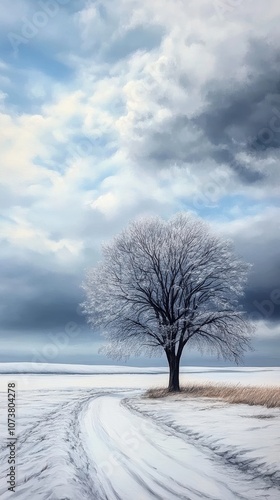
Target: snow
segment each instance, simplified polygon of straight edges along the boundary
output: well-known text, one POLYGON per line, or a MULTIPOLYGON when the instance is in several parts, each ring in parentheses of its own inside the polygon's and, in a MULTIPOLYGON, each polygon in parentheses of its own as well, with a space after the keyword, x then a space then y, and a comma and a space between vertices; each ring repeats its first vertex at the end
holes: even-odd
POLYGON ((280 434, 279 430, 280 416, 280 409, 268 409, 260 406, 234 405, 209 399, 184 399, 178 396, 171 400, 153 400, 133 399, 127 403, 128 408, 135 410, 140 414, 148 417, 162 426, 171 429, 184 439, 200 448, 210 450, 217 459, 221 459, 233 464, 238 468, 264 478, 272 485, 276 480, 280 486, 279 456, 280 448, 280 434))
POLYGON ((108 374, 119 373, 117 374, 128 373, 132 374, 143 373, 166 373, 168 368, 164 367, 149 368, 139 367, 121 366, 101 365, 88 365, 66 364, 34 363, 30 362, 12 363, 0 363, 0 373, 22 373, 55 374, 108 374))
MULTIPOLYGON (((210 400, 188 399, 183 401, 178 395, 171 400, 146 400, 139 398, 144 388, 167 383, 167 374, 163 368, 92 367, 53 365, 46 366, 44 375, 41 367, 35 367, 31 375, 18 373, 27 368, 26 364, 1 365, 0 397, 0 434, 3 439, 0 448, 0 497, 4 500, 12 496, 7 490, 7 448, 6 444, 7 428, 6 410, 7 406, 7 381, 15 381, 17 385, 17 482, 15 499, 84 499, 110 500, 191 499, 231 500, 236 499, 279 499, 280 479, 277 465, 280 449, 280 410, 229 404, 210 400), (52 375, 51 370, 61 374, 52 375)), ((184 369, 182 379, 251 383, 255 385, 280 384, 280 368, 239 368, 235 369, 194 367, 184 369)))

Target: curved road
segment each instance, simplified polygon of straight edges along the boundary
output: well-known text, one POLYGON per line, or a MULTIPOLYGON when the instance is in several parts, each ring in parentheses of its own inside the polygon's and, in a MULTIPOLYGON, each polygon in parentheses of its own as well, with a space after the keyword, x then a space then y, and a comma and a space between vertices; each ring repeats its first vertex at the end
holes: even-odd
MULTIPOLYGON (((108 392, 83 389, 70 389, 66 390, 30 391, 29 396, 22 401, 18 411, 21 416, 21 426, 18 433, 17 450, 17 486, 12 498, 39 500, 173 500, 177 499, 196 500, 209 499, 213 500, 260 499, 274 500, 278 498, 279 490, 269 488, 259 479, 252 480, 232 466, 227 466, 217 462, 211 451, 200 450, 177 434, 173 429, 167 429, 158 422, 135 413, 122 403, 123 398, 129 394, 121 391, 108 392)), ((12 497, 7 490, 6 476, 7 470, 7 448, 4 442, 0 448, 0 497, 4 500, 12 497)))
POLYGON ((168 500, 183 499, 197 500, 205 499, 218 500, 255 499, 276 498, 270 489, 270 494, 264 490, 262 484, 257 484, 253 486, 246 476, 233 468, 216 463, 211 455, 197 449, 191 444, 187 443, 172 431, 168 432, 156 423, 133 413, 121 403, 121 396, 107 395, 93 400, 89 405, 81 420, 82 438, 85 448, 90 460, 98 464, 97 474, 99 482, 103 487, 104 497, 113 500, 118 499, 129 500, 133 497, 137 500, 160 499, 168 500))

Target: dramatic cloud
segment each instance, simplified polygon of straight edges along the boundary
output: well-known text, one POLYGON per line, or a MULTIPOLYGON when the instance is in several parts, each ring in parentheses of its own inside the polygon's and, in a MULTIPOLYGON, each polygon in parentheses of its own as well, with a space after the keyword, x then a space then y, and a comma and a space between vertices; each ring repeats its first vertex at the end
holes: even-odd
MULTIPOLYGON (((101 244, 119 231, 133 216, 152 213, 167 217, 180 210, 194 210, 226 237, 233 238, 238 252, 253 266, 243 304, 257 326, 256 353, 250 355, 250 362, 260 363, 263 350, 265 363, 275 364, 273 356, 279 332, 279 226, 280 142, 279 7, 276 0, 270 0, 265 6, 262 1, 197 0, 121 0, 113 7, 111 1, 63 0, 17 0, 2 6, 0 25, 0 80, 1 170, 0 193, 1 221, 1 314, 2 336, 7 357, 7 336, 44 341, 48 330, 59 331, 71 320, 82 326, 85 350, 88 346, 89 332, 77 310, 81 295, 80 284, 86 267, 93 265, 100 257, 101 244)), ((76 346, 80 359, 84 359, 82 349, 76 346)), ((69 350, 65 358, 73 360, 72 355, 69 350)))
POLYGON ((245 308, 254 320, 260 321, 264 322, 272 328, 275 328, 275 322, 279 328, 280 314, 280 257, 279 253, 280 243, 280 208, 268 208, 259 213, 241 218, 237 218, 231 222, 221 223, 218 226, 221 233, 233 239, 237 250, 247 261, 253 264, 250 274, 244 304, 245 308))

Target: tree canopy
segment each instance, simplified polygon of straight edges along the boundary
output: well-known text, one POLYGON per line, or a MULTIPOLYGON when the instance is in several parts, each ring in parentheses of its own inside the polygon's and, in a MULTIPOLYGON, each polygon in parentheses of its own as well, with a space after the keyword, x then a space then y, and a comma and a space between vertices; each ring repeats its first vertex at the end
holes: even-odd
MULTIPOLYGON (((144 353, 150 355, 165 352, 171 372, 179 372, 180 357, 186 344, 196 346, 201 350, 209 350, 225 358, 238 362, 245 350, 249 348, 251 327, 239 303, 246 283, 248 271, 250 266, 235 256, 232 243, 224 240, 212 233, 208 225, 202 220, 190 214, 179 214, 167 221, 154 217, 143 218, 134 221, 108 244, 103 246, 103 261, 88 273, 83 287, 86 293, 86 299, 83 306, 89 322, 94 329, 100 328, 107 341, 105 348, 106 353, 115 358, 127 358, 131 355, 144 353)), ((175 375, 174 390, 179 389, 179 374, 175 375)))

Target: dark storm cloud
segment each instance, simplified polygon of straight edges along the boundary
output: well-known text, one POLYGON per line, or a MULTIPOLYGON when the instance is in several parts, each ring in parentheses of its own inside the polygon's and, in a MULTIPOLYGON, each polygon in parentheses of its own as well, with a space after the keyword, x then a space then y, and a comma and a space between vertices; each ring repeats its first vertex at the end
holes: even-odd
MULTIPOLYGON (((269 328, 271 322, 271 327, 273 327, 273 323, 279 322, 280 318, 280 284, 278 288, 271 286, 265 286, 260 283, 258 289, 253 288, 250 282, 249 282, 245 297, 243 302, 245 310, 246 310, 250 318, 254 321, 264 321, 269 328)), ((280 273, 278 268, 278 270, 278 276, 280 273)))
MULTIPOLYGON (((262 171, 255 166, 255 160, 261 156, 268 159, 272 151, 280 149, 280 128, 270 133, 267 129, 272 118, 278 111, 278 124, 280 120, 280 76, 279 53, 275 46, 265 40, 257 39, 248 42, 247 52, 242 63, 246 69, 246 77, 239 79, 237 74, 242 68, 236 68, 236 79, 227 79, 226 72, 223 80, 207 81, 200 89, 206 103, 198 108, 191 116, 184 105, 180 110, 173 108, 172 98, 163 97, 160 89, 149 97, 164 105, 171 111, 170 116, 160 123, 151 121, 151 115, 139 119, 135 118, 133 139, 128 147, 131 157, 139 163, 159 168, 166 168, 175 163, 182 166, 196 163, 195 170, 199 176, 208 170, 210 161, 218 166, 225 165, 235 173, 241 184, 265 184, 267 176, 266 168, 262 171), (250 161, 245 161, 238 157, 242 153, 249 155, 250 161), (142 119, 147 120, 147 128, 142 127, 142 119)), ((171 78, 179 84, 179 91, 186 95, 190 92, 191 84, 189 79, 184 78, 184 68, 177 65, 171 78)))
POLYGON ((68 322, 73 321, 80 323, 84 323, 84 318, 77 312, 79 304, 82 298, 82 294, 79 287, 80 281, 80 277, 72 274, 57 270, 48 270, 48 268, 24 261, 16 263, 8 259, 1 259, 1 287, 0 291, 1 313, 1 329, 6 330, 39 331, 43 329, 64 327, 68 322))
POLYGON ((254 219, 236 232, 233 237, 236 250, 240 256, 252 265, 243 302, 244 307, 252 319, 257 321, 264 320, 268 326, 280 320, 280 257, 279 253, 280 243, 279 223, 278 221, 280 210, 274 210, 254 219))
POLYGON ((240 161, 238 161, 228 147, 228 149, 220 149, 213 151, 212 156, 216 163, 220 164, 225 164, 229 166, 238 176, 241 182, 245 184, 250 184, 255 183, 266 178, 265 173, 255 170, 251 166, 250 168, 240 161))
MULTIPOLYGON (((225 148, 233 155, 248 148, 252 153, 251 142, 260 137, 260 132, 267 124, 272 115, 274 103, 280 104, 280 84, 279 55, 278 51, 264 40, 255 40, 250 42, 248 51, 243 64, 250 69, 249 77, 243 81, 239 82, 233 81, 230 87, 209 89, 207 96, 210 104, 203 114, 197 117, 195 121, 204 131, 205 135, 213 145, 219 148, 225 148)), ((268 148, 280 148, 280 135, 276 133, 268 148)))
MULTIPOLYGON (((81 314, 79 305, 84 299, 83 292, 80 286, 84 278, 85 269, 93 267, 101 257, 101 244, 111 238, 113 234, 119 232, 125 223, 123 213, 111 220, 100 214, 94 216, 91 212, 86 211, 75 220, 75 214, 71 217, 65 213, 64 235, 60 231, 54 231, 50 235, 56 240, 64 236, 80 236, 84 242, 84 247, 80 253, 78 262, 66 267, 61 261, 56 261, 56 256, 45 249, 44 254, 29 250, 18 250, 2 238, 0 248, 0 322, 2 331, 21 331, 24 337, 27 331, 35 333, 41 331, 63 329, 67 323, 73 321, 87 329, 85 316, 81 314)), ((134 207, 131 211, 131 219, 139 214, 139 207, 134 207)), ((146 203, 145 209, 156 211, 156 207, 151 203, 146 203)), ((39 220, 42 216, 42 210, 38 210, 39 220)))

